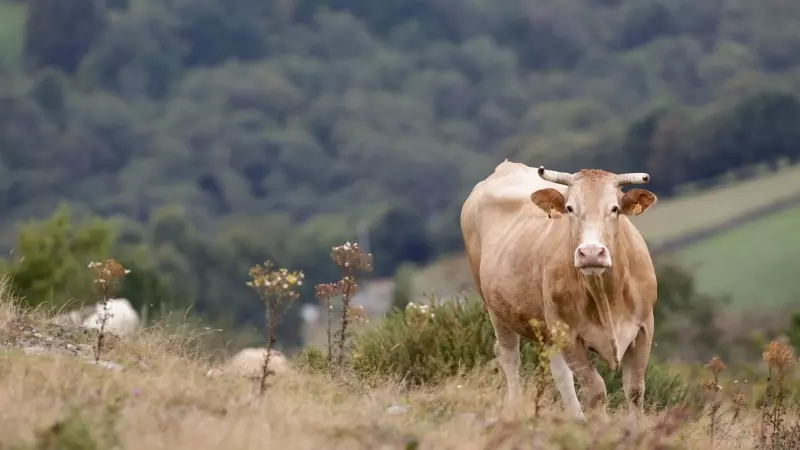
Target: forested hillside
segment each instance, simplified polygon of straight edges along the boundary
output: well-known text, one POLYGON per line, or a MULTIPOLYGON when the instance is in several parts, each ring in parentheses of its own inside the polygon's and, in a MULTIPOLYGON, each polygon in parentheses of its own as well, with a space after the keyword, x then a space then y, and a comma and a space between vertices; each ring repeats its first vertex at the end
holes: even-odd
MULTIPOLYGON (((15 222, 50 216, 62 200, 79 216, 116 217, 116 222, 94 225, 109 232, 107 248, 35 245, 42 231, 31 232, 28 253, 43 253, 41 265, 81 259, 77 255, 115 251, 128 257, 142 275, 129 294, 139 304, 167 298, 174 304, 192 305, 208 317, 260 322, 258 299, 244 286, 248 265, 269 258, 305 272, 311 283, 331 280, 337 272, 328 255, 332 246, 355 238, 358 227, 368 227, 377 276, 391 275, 400 261, 424 263, 462 246, 457 216, 466 193, 504 158, 566 171, 594 165, 616 171, 648 171, 652 176, 651 190, 665 198, 690 185, 711 185, 724 176, 747 177, 759 164, 770 168, 800 159, 800 33, 800 3, 783 0, 749 2, 742 0, 422 0, 0 0, 0 207, 4 244, 20 248, 15 222)), ((18 250, 7 263, 18 269, 25 265, 18 250)), ((23 285, 29 297, 51 290, 23 285)))

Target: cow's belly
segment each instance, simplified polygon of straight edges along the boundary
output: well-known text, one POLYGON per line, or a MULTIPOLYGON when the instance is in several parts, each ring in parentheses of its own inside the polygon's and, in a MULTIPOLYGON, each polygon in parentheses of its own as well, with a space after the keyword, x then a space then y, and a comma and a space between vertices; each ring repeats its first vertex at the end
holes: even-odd
MULTIPOLYGON (((613 360, 614 353, 609 333, 599 324, 593 324, 586 327, 581 331, 580 335, 587 347, 593 349, 599 354, 609 363, 613 360)), ((624 354, 636 338, 643 324, 632 317, 627 317, 617 321, 613 329, 614 334, 617 342, 617 360, 621 361, 624 354)))
POLYGON ((496 318, 510 329, 524 338, 534 340, 535 336, 529 322, 533 319, 540 321, 545 320, 541 297, 533 290, 522 292, 506 289, 497 285, 484 291, 487 307, 496 318))

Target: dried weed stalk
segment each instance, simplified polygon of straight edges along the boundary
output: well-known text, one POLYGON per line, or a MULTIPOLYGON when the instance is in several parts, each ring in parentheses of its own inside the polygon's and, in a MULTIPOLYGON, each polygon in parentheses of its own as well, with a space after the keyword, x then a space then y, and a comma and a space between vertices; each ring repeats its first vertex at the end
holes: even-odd
POLYGON ((316 294, 322 304, 328 312, 328 359, 329 363, 333 362, 332 313, 333 308, 332 298, 338 296, 342 297, 342 309, 341 324, 337 340, 338 347, 337 366, 341 367, 346 353, 347 329, 351 320, 366 320, 363 309, 354 314, 350 307, 350 303, 358 288, 355 276, 356 271, 372 271, 372 255, 363 252, 357 243, 348 243, 332 248, 331 257, 334 263, 340 268, 342 276, 340 280, 332 283, 316 285, 316 294))
POLYGON ((329 368, 332 362, 333 349, 332 338, 332 323, 333 309, 332 298, 338 295, 339 286, 336 282, 316 285, 315 290, 316 296, 327 313, 327 359, 329 368))
POLYGON ((302 285, 304 275, 301 271, 291 272, 284 268, 273 270, 274 264, 270 261, 265 261, 263 265, 257 264, 248 271, 252 280, 246 283, 257 292, 264 302, 266 309, 266 319, 268 334, 266 353, 264 358, 260 383, 260 394, 263 395, 267 387, 267 379, 270 374, 269 363, 273 350, 277 341, 276 332, 282 316, 299 296, 296 289, 302 285))
POLYGON ((771 441, 769 447, 774 449, 793 448, 789 443, 800 445, 800 433, 790 432, 783 427, 786 414, 785 396, 786 392, 785 385, 786 377, 794 366, 795 359, 791 347, 778 340, 773 340, 764 348, 763 359, 768 368, 768 383, 762 407, 760 441, 760 448, 767 448, 767 438, 771 441))
POLYGON ((111 315, 108 310, 108 302, 113 296, 116 290, 130 270, 126 269, 118 262, 112 258, 102 261, 89 263, 88 267, 94 271, 94 278, 93 283, 101 295, 102 314, 97 319, 100 326, 95 349, 95 363, 99 362, 101 356, 106 324, 111 315))
POLYGON ((672 444, 673 437, 679 432, 681 428, 687 424, 690 414, 686 411, 680 408, 674 408, 667 411, 653 427, 649 430, 645 428, 639 430, 639 435, 643 436, 642 441, 645 445, 630 448, 649 448, 657 450, 666 450, 674 447, 672 444))
POLYGON ((724 370, 726 366, 720 357, 714 356, 705 367, 710 369, 713 375, 712 379, 703 381, 700 386, 708 392, 712 400, 709 412, 710 419, 708 431, 712 447, 715 445, 715 439, 720 428, 719 419, 719 411, 722 404, 722 400, 720 395, 721 387, 719 383, 719 374, 724 370))
POLYGON ((549 362, 551 357, 560 352, 569 345, 569 328, 566 323, 559 321, 549 330, 547 330, 546 324, 535 319, 531 319, 529 323, 534 332, 537 358, 537 364, 534 373, 534 379, 536 384, 536 388, 534 402, 534 418, 538 420, 542 406, 542 402, 548 381, 550 372, 549 362))

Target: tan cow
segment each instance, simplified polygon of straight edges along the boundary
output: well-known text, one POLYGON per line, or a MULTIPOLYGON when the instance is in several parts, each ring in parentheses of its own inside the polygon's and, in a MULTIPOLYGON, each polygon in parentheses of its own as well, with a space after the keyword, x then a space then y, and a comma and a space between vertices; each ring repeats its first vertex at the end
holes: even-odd
MULTIPOLYGON (((606 385, 589 359, 589 350, 595 350, 615 371, 622 365, 624 394, 632 411, 642 413, 645 371, 649 358, 654 328, 653 309, 656 299, 656 275, 646 244, 628 217, 641 214, 656 202, 656 195, 644 189, 633 189, 623 194, 621 186, 647 183, 649 176, 643 173, 615 174, 600 170, 582 170, 573 174, 533 168, 506 160, 487 178, 476 185, 462 207, 461 225, 472 276, 488 311, 496 334, 495 354, 506 376, 508 401, 517 401, 521 395, 519 337, 536 340, 529 320, 543 320, 549 330, 559 321, 569 326, 568 347, 549 359, 551 372, 567 413, 581 420, 586 420, 574 388, 573 376, 577 376, 590 408, 597 408, 605 417, 606 385)), ((552 340, 545 331, 545 340, 552 340)))

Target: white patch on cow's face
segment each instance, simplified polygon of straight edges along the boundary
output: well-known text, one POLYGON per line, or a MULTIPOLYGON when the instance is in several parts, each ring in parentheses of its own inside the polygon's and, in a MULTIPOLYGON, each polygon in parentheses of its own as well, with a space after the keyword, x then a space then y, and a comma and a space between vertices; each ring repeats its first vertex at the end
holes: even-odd
POLYGON ((619 207, 616 186, 610 183, 605 184, 599 183, 594 179, 587 182, 578 182, 569 189, 565 210, 566 214, 569 218, 573 242, 575 246, 573 252, 574 266, 587 276, 599 276, 614 265, 611 250, 617 234, 619 207))

